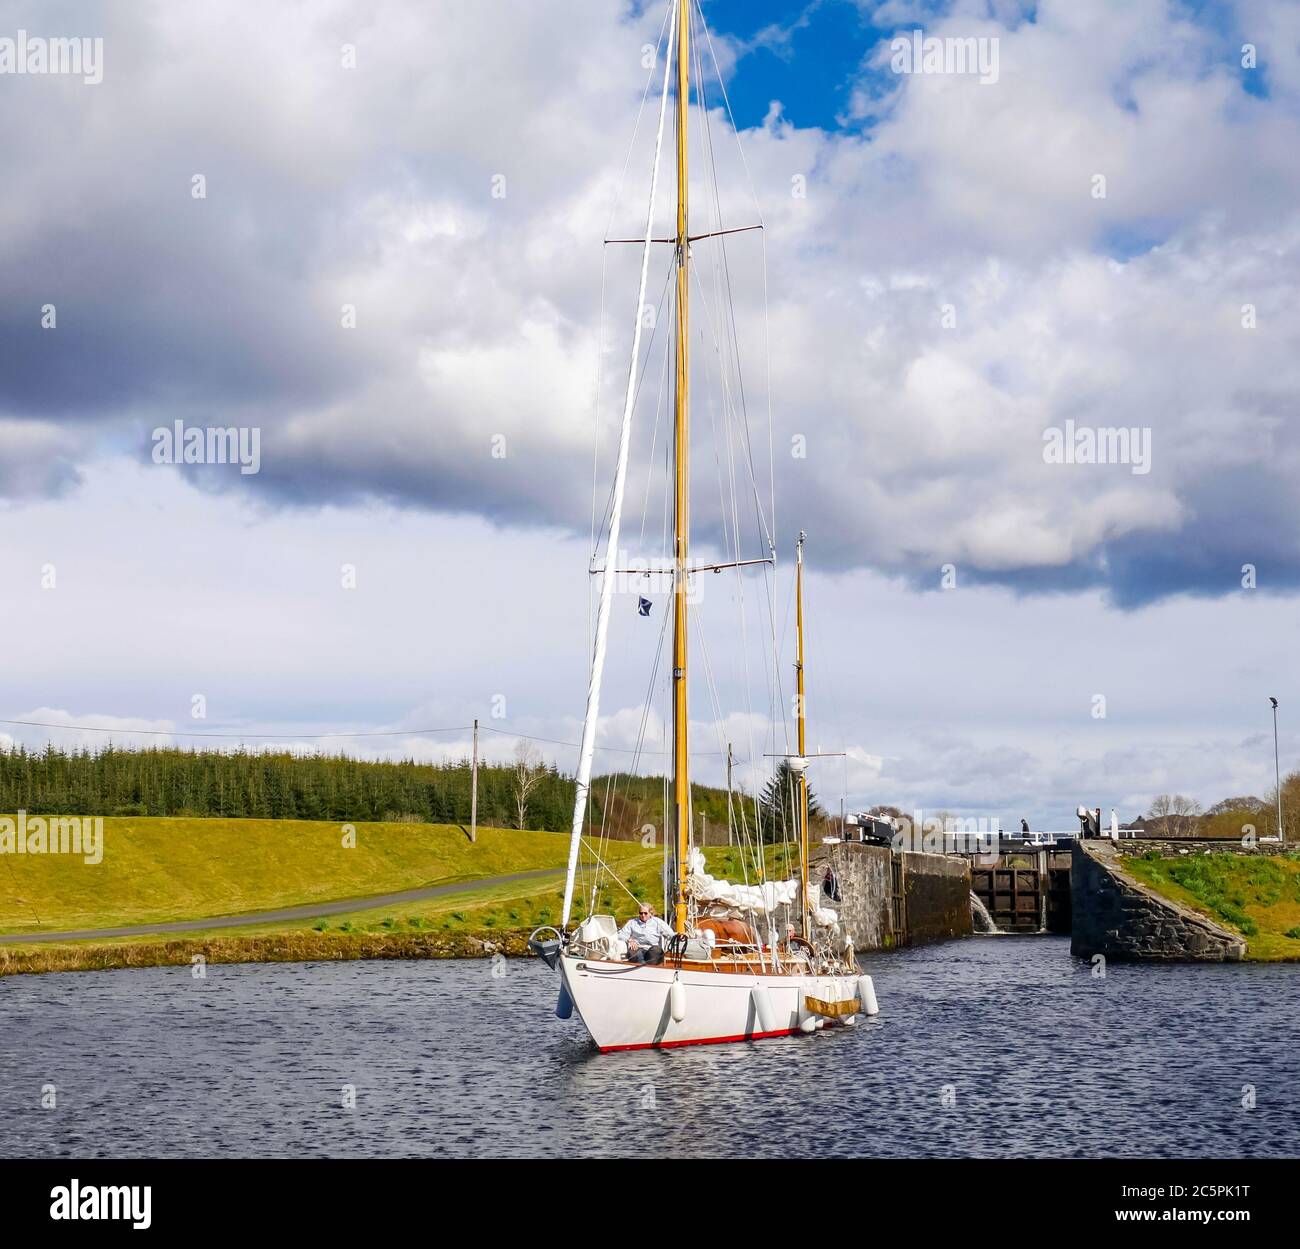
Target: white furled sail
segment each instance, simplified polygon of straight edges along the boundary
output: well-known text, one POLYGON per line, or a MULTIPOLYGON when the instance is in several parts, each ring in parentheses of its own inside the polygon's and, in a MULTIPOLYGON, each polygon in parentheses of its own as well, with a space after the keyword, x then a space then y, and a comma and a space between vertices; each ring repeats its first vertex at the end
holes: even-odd
MULTIPOLYGON (((566 931, 570 916, 580 844, 587 809, 608 631, 628 462, 632 413, 635 401, 649 261, 672 57, 666 55, 661 100, 634 323, 633 341, 618 448, 605 563, 598 605, 589 684, 576 781, 575 802, 560 929, 566 931)), ((672 17, 675 22, 680 0, 674 0, 672 17)))
MULTIPOLYGON (((799 880, 794 878, 751 885, 734 883, 707 874, 704 854, 699 848, 693 848, 690 853, 690 873, 688 879, 688 891, 705 915, 738 919, 773 915, 781 908, 794 906, 799 892, 799 880)), ((839 915, 833 908, 821 908, 817 884, 809 884, 807 891, 807 908, 814 924, 823 928, 834 929, 838 927, 839 915)))
POLYGON ((799 887, 798 880, 769 881, 756 885, 735 884, 723 879, 713 877, 706 872, 704 853, 698 848, 693 848, 690 853, 689 892, 707 913, 740 919, 754 913, 768 915, 796 903, 799 887))

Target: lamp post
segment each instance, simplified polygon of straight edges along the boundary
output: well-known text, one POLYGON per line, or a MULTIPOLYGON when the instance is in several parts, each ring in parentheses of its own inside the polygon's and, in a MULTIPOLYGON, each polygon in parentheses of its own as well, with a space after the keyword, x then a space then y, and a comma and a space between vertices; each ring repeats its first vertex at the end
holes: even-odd
POLYGON ((1285 846, 1285 837, 1283 825, 1282 800, 1282 794, 1280 780, 1280 765, 1278 745, 1278 729, 1277 720, 1278 700, 1270 695, 1270 701, 1273 713, 1275 749, 1275 776, 1278 832, 1279 842, 1285 846))

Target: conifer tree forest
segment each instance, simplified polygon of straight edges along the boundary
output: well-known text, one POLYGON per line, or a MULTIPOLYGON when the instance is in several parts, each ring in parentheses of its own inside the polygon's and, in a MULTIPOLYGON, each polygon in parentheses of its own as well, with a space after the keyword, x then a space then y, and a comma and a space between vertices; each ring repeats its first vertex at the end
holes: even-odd
MULTIPOLYGON (((440 763, 370 761, 335 755, 304 755, 287 752, 188 750, 172 748, 126 750, 109 746, 99 751, 47 748, 37 753, 18 746, 0 752, 0 811, 57 814, 164 816, 469 823, 472 773, 468 760, 440 763)), ((528 796, 528 826, 558 830, 568 827, 573 801, 573 781, 552 766, 541 765, 542 777, 528 796)), ((510 827, 517 821, 514 765, 479 764, 478 817, 480 824, 510 827)))

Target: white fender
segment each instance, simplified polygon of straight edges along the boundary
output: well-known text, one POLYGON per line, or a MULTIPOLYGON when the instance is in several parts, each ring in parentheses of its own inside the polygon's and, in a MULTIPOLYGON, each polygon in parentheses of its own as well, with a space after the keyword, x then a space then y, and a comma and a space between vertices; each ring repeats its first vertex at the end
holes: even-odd
POLYGON ((861 1004, 863 1013, 869 1017, 878 1014, 879 1010, 872 979, 869 975, 860 975, 857 980, 857 996, 861 1004))
POLYGON ((766 989, 762 984, 756 984, 751 990, 751 999, 754 1009, 757 1030, 763 1032, 772 1032, 776 1031, 774 1014, 770 999, 766 989))
POLYGON ((809 981, 800 981, 798 1003, 798 1025, 802 1033, 810 1034, 816 1031, 817 1025, 816 1018, 806 1006, 807 996, 814 995, 809 981))
POLYGON ((669 994, 669 1004, 670 1016, 674 1022, 680 1023, 686 1018, 686 996, 685 987, 676 977, 670 985, 669 994))
MULTIPOLYGON (((836 992, 836 985, 834 980, 819 980, 816 984, 816 995, 824 1002, 835 1002, 840 1001, 840 994, 836 992)), ((820 1028, 824 1028, 829 1022, 825 1015, 817 1015, 816 1024, 820 1028)))
MULTIPOLYGON (((840 1000, 849 1001, 858 998, 860 1008, 864 1005, 858 997, 857 990, 857 978, 844 978, 839 981, 841 992, 840 1000)), ((859 1015, 855 1014, 843 1017, 838 1021, 845 1026, 852 1026, 856 1024, 859 1015)))

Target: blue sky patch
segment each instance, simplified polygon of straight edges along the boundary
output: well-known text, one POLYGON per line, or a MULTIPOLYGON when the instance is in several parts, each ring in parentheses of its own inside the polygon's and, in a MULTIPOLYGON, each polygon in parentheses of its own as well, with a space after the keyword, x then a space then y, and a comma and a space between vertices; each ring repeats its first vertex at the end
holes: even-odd
POLYGON ((871 26, 853 0, 810 0, 802 6, 785 0, 706 0, 703 11, 712 31, 726 33, 744 42, 751 50, 741 59, 727 88, 738 125, 744 128, 760 125, 773 99, 781 101, 785 117, 800 127, 838 128, 849 106, 852 87, 865 55, 886 33, 871 26))

